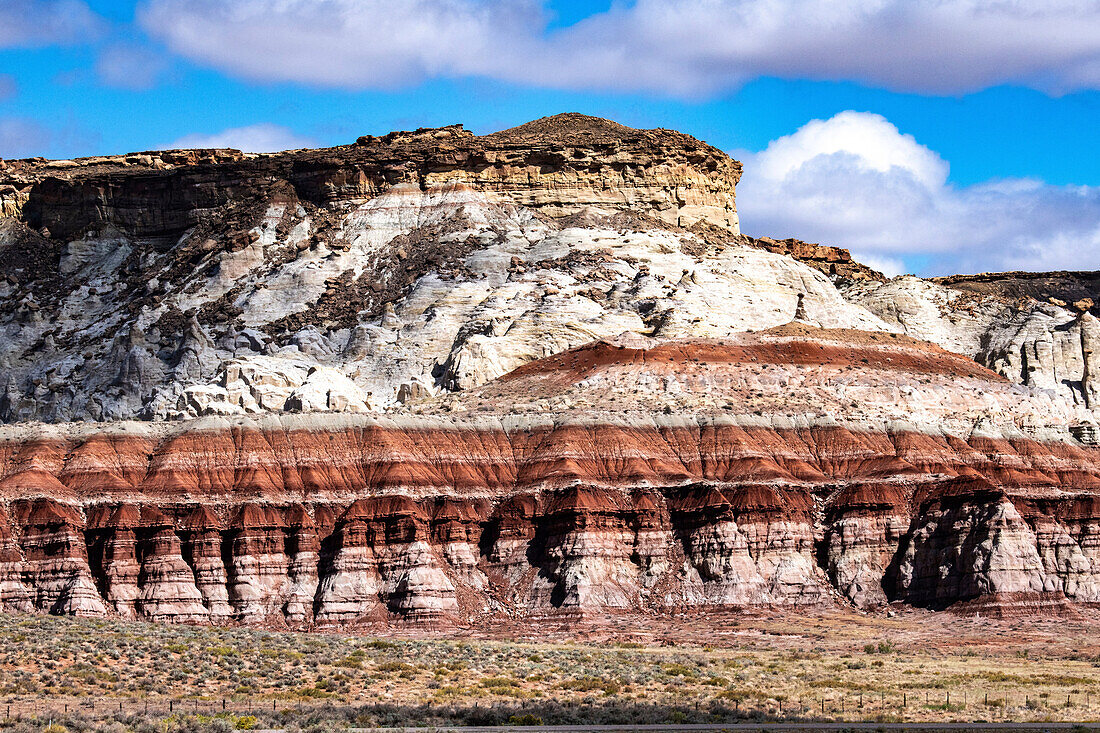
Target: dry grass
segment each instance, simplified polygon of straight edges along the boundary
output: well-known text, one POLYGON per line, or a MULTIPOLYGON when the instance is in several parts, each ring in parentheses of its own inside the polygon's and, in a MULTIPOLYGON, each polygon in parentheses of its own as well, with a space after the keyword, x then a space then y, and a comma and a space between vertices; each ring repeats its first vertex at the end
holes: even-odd
POLYGON ((917 613, 890 620, 836 612, 805 616, 716 616, 685 618, 673 634, 667 624, 636 624, 634 638, 626 639, 609 620, 563 622, 534 642, 535 627, 509 629, 510 640, 422 638, 424 632, 406 628, 403 638, 382 639, 342 633, 300 633, 26 616, 0 616, 0 720, 8 703, 25 718, 63 707, 83 717, 65 722, 70 729, 107 724, 137 730, 155 720, 158 730, 189 725, 203 716, 204 725, 248 725, 251 713, 257 726, 322 723, 326 715, 351 723, 507 722, 511 716, 532 715, 549 723, 590 719, 715 721, 754 718, 935 721, 982 720, 1087 720, 1100 714, 1100 650, 1094 648, 1096 620, 1011 622, 980 621, 917 613), (564 641, 567 627, 591 642, 564 641), (702 633, 714 646, 691 642, 702 633))

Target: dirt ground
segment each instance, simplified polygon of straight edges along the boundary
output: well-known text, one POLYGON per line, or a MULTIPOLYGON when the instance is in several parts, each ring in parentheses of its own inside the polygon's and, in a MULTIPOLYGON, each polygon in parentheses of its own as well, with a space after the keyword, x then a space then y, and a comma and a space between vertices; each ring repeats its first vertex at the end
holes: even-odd
POLYGON ((1073 618, 989 619, 901 609, 893 617, 834 610, 800 613, 767 611, 680 614, 674 617, 554 616, 522 620, 497 619, 472 628, 379 627, 299 632, 16 615, 0 616, 0 727, 36 725, 49 717, 78 730, 175 730, 249 726, 317 729, 355 725, 501 724, 536 719, 546 722, 731 722, 740 720, 951 721, 1087 721, 1100 716, 1100 613, 1087 609, 1073 618))

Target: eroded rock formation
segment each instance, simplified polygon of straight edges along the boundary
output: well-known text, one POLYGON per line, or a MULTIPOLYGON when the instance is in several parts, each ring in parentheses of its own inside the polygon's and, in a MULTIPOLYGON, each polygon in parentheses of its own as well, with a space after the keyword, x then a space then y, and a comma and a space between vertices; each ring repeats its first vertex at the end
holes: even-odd
MULTIPOLYGON (((909 275, 886 281, 850 281, 842 286, 846 297, 912 337, 927 340, 974 359, 1015 382, 1054 394, 1095 411, 1099 408, 1096 349, 1100 333, 1091 298, 1082 298, 1069 303, 1052 295, 1039 300, 1030 296, 1051 292, 1074 294, 1092 291, 1095 278, 1084 277, 1089 273, 1038 273, 1026 278, 1024 272, 924 280, 909 275), (1020 294, 1011 294, 1020 284, 1020 294)), ((1083 435, 1095 436, 1096 418, 1085 413, 1080 424, 1083 435)))
POLYGON ((336 415, 126 425, 121 428, 12 426, 0 441, 0 498, 4 504, 0 584, 4 608, 167 620, 301 625, 393 620, 466 622, 498 614, 619 609, 658 613, 694 605, 795 606, 845 602, 872 608, 894 600, 937 609, 990 598, 1062 610, 1071 602, 1100 602, 1100 455, 1067 431, 1075 407, 1066 401, 1061 427, 1021 430, 1032 395, 962 356, 905 337, 793 325, 726 341, 625 340, 596 343, 541 360, 470 392, 437 398, 429 415, 396 417, 336 415), (830 416, 855 396, 861 405, 843 423, 830 416))
POLYGON ((171 151, 64 161, 0 162, 0 422, 0 541, 0 609, 176 621, 301 626, 401 620, 437 624, 559 611, 663 613, 705 606, 911 605, 1006 614, 1100 602, 1100 325, 1091 312, 1095 281, 1081 273, 888 280, 838 248, 740 234, 733 199, 741 164, 694 138, 666 130, 637 130, 581 115, 561 115, 482 137, 455 126, 360 138, 353 146, 256 156, 232 151, 171 151))
POLYGON ((810 318, 819 325, 890 330, 879 318, 845 301, 833 285, 836 278, 877 276, 836 248, 740 236, 733 196, 741 165, 712 147, 674 131, 633 129, 581 115, 561 115, 481 138, 455 127, 387 135, 339 148, 258 156, 225 151, 181 151, 60 162, 7 161, 0 177, 23 201, 0 220, 0 415, 4 422, 184 418, 204 415, 389 409, 442 392, 475 387, 531 360, 623 332, 670 337, 713 337, 786 323, 801 292, 810 318))

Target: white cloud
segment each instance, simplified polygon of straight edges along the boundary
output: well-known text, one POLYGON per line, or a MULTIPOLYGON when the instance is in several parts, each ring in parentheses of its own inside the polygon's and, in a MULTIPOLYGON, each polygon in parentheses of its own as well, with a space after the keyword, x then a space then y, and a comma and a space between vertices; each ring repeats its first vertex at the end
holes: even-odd
POLYGON ((15 78, 9 74, 0 74, 0 102, 8 101, 13 98, 18 94, 18 84, 15 78))
POLYGON ((481 74, 500 60, 514 61, 517 57, 510 39, 530 41, 541 20, 542 10, 536 3, 525 0, 498 3, 473 0, 245 0, 229 3, 219 0, 150 0, 137 13, 143 27, 175 51, 191 59, 250 79, 301 82, 332 86, 382 88, 418 82, 430 77, 481 74))
POLYGON ((269 123, 260 123, 253 125, 228 129, 212 134, 192 134, 184 136, 172 142, 159 146, 159 149, 228 148, 234 148, 247 152, 272 152, 318 146, 313 139, 300 135, 285 127, 269 123))
POLYGON ((104 21, 90 9, 83 0, 3 0, 0 4, 0 48, 15 47, 31 47, 58 44, 82 43, 93 40, 101 34, 105 26, 104 21))
POLYGON ((769 144, 766 154, 757 159, 758 173, 770 179, 781 179, 794 172, 808 160, 823 155, 855 155, 851 163, 866 171, 888 173, 894 168, 900 168, 926 186, 942 186, 948 176, 948 165, 936 153, 921 145, 910 135, 901 135, 895 127, 880 116, 847 111, 838 114, 828 121, 814 120, 803 126, 796 134, 778 139, 769 144))
POLYGON ((793 134, 774 140, 760 153, 735 153, 744 163, 744 174, 736 195, 743 228, 749 234, 799 238, 851 248, 854 255, 887 271, 919 269, 931 274, 1003 270, 1100 269, 1100 187, 1051 185, 1028 179, 1005 179, 958 188, 947 181, 947 165, 938 154, 905 135, 881 115, 848 111, 827 120, 812 120, 793 134))
POLYGON ((734 87, 759 76, 854 81, 896 90, 959 94, 1000 84, 1021 84, 1052 92, 1100 88, 1100 4, 1094 0, 935 0, 644 0, 619 4, 565 29, 547 31, 548 14, 537 0, 403 0, 237 0, 144 0, 138 15, 146 30, 185 57, 247 78, 355 88, 389 87, 441 76, 479 76, 554 87, 643 90, 675 95, 700 95, 734 87))
POLYGON ((35 121, 23 118, 8 117, 0 119, 0 158, 20 158, 41 155, 43 151, 51 141, 52 136, 48 130, 35 121))
POLYGON ((100 82, 110 87, 137 91, 148 90, 155 86, 168 66, 164 56, 160 55, 145 47, 126 43, 119 43, 108 46, 101 51, 95 62, 95 70, 100 82))

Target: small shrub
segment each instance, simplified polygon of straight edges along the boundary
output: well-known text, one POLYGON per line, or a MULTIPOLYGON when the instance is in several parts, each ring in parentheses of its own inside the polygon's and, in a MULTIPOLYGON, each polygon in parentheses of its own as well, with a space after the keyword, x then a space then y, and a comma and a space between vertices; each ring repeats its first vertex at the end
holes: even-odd
POLYGON ((511 726, 540 726, 544 724, 542 718, 529 713, 527 714, 510 716, 507 724, 511 726))
POLYGON ((666 665, 663 670, 667 675, 672 676, 695 677, 697 671, 682 664, 675 663, 666 665))
POLYGON ((500 677, 491 677, 480 680, 480 686, 484 688, 518 687, 520 686, 520 682, 512 678, 500 677))
POLYGON ((591 677, 564 681, 557 686, 561 689, 567 689, 582 692, 602 691, 606 695, 611 695, 618 694, 621 690, 620 685, 616 682, 603 680, 591 677))

